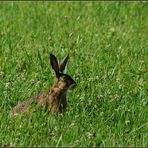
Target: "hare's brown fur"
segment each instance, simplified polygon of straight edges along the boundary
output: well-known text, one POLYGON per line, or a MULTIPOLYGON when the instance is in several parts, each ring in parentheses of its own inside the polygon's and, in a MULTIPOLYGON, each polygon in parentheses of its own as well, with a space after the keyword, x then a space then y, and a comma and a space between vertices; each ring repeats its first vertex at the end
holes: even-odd
POLYGON ((68 58, 68 57, 65 58, 60 65, 59 65, 55 56, 51 54, 50 57, 52 67, 54 70, 56 74, 56 81, 54 84, 51 88, 49 92, 40 92, 37 96, 29 98, 20 104, 19 104, 13 108, 11 114, 20 113, 24 112, 29 111, 29 107, 33 102, 35 103, 37 108, 43 106, 47 109, 54 113, 55 112, 59 112, 61 113, 65 111, 67 106, 66 93, 68 89, 72 89, 74 88, 76 84, 74 80, 68 75, 67 74, 63 74, 63 69, 64 71, 68 58))

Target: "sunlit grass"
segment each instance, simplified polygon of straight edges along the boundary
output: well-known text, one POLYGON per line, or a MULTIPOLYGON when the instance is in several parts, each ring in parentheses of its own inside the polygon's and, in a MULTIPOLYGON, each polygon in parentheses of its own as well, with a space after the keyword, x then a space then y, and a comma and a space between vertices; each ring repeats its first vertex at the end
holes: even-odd
POLYGON ((148 146, 148 108, 147 85, 147 66, 148 43, 147 39, 148 29, 147 30, 148 19, 147 15, 148 7, 147 3, 137 2, 128 3, 122 2, 19 2, 1 2, 0 7, 0 71, 0 146, 6 145, 7 146, 148 146), (9 111, 16 105, 27 98, 34 95, 43 90, 48 90, 54 82, 54 74, 49 61, 49 53, 51 52, 61 59, 69 53, 71 54, 71 58, 68 64, 68 73, 74 78, 77 83, 77 89, 68 93, 68 110, 64 116, 54 116, 46 113, 44 109, 40 108, 37 112, 21 117, 11 118, 8 117, 9 111))

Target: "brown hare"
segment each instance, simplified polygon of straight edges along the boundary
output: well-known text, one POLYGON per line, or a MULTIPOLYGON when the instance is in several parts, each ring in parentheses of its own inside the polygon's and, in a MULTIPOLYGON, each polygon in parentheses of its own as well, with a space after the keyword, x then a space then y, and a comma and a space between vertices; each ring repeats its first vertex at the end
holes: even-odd
POLYGON ((53 113, 62 113, 66 110, 67 104, 66 94, 67 90, 71 90, 75 88, 76 84, 76 83, 68 74, 64 74, 64 72, 67 62, 69 58, 69 55, 63 59, 63 60, 59 65, 57 59, 53 54, 50 54, 50 62, 52 67, 54 71, 56 76, 56 80, 49 92, 41 92, 37 95, 28 99, 14 107, 10 113, 10 116, 13 115, 20 113, 22 113, 27 111, 31 112, 29 110, 29 106, 34 102, 37 108, 38 107, 43 106, 47 109, 48 109, 53 113))

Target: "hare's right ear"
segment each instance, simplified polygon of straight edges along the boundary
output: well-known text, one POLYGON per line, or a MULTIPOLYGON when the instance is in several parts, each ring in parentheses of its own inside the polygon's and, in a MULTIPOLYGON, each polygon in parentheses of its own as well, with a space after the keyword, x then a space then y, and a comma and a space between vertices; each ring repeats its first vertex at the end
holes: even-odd
POLYGON ((60 73, 61 71, 62 73, 65 69, 67 62, 69 58, 69 53, 62 61, 59 66, 60 73))
POLYGON ((50 61, 51 65, 55 72, 57 79, 59 76, 59 67, 57 59, 53 54, 50 54, 50 61))

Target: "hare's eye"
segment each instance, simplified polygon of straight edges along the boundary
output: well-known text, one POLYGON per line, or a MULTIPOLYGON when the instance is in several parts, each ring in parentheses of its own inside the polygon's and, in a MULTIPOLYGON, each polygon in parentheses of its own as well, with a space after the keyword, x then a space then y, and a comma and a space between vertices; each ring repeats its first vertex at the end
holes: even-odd
POLYGON ((66 79, 65 75, 62 79, 65 81, 66 79))
POLYGON ((64 80, 64 78, 62 78, 59 80, 63 82, 64 80))

